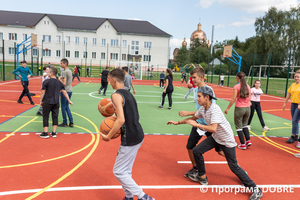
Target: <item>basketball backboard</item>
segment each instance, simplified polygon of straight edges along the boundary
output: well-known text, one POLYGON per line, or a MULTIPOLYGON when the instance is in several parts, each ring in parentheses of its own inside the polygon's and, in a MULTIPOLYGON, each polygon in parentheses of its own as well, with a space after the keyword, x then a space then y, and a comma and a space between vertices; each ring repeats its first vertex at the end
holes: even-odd
POLYGON ((32 33, 31 36, 31 45, 32 47, 36 47, 37 45, 37 35, 32 33))
POLYGON ((232 45, 226 45, 225 47, 224 45, 223 52, 223 57, 232 57, 232 45))

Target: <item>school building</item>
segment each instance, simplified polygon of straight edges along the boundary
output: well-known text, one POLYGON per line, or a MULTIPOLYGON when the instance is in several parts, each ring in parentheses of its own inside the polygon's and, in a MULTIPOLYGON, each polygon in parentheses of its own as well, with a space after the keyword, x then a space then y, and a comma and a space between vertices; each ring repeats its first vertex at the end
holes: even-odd
MULTIPOLYGON (((43 57, 43 63, 53 63, 58 64, 62 58, 67 58, 71 64, 80 64, 84 62, 89 64, 105 66, 109 65, 114 66, 116 61, 138 61, 143 62, 143 66, 159 66, 159 68, 167 68, 170 51, 170 41, 171 35, 165 32, 147 21, 87 17, 51 14, 33 13, 9 11, 0 10, 0 40, 5 42, 4 51, 6 61, 14 61, 15 51, 14 45, 19 44, 26 39, 33 33, 37 35, 37 47, 33 48, 25 53, 25 59, 30 61, 32 55, 39 58, 43 57)), ((18 57, 23 60, 23 53, 18 57)), ((0 54, 4 53, 1 47, 0 54)))

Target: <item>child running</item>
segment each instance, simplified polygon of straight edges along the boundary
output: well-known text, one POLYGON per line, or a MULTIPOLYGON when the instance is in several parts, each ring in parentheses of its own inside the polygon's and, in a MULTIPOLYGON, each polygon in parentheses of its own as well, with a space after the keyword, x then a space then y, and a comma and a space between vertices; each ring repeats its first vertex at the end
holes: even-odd
POLYGON ((208 131, 213 133, 194 148, 193 147, 193 152, 195 159, 197 165, 198 171, 190 175, 190 179, 194 181, 199 181, 203 185, 208 185, 208 179, 206 173, 203 155, 206 152, 216 147, 220 147, 224 153, 229 167, 234 174, 240 179, 243 185, 253 192, 249 200, 259 200, 263 195, 261 189, 257 187, 255 183, 251 180, 245 171, 239 166, 237 162, 235 149, 236 143, 234 137, 233 132, 229 123, 226 119, 222 111, 218 105, 212 103, 212 99, 217 99, 213 95, 212 89, 208 87, 202 87, 198 89, 197 99, 198 103, 202 106, 196 113, 193 117, 182 120, 177 122, 173 121, 169 121, 168 124, 172 124, 176 125, 181 124, 189 124, 203 132, 208 131), (202 125, 198 124, 195 120, 199 118, 203 118, 206 121, 207 125, 202 125))
POLYGON ((59 105, 59 100, 60 92, 63 92, 62 93, 67 100, 69 104, 73 105, 73 104, 70 100, 68 95, 62 82, 57 79, 56 80, 57 70, 56 68, 50 68, 48 74, 48 76, 51 78, 44 81, 42 87, 40 98, 40 105, 42 105, 43 109, 43 124, 44 132, 40 134, 41 139, 42 138, 49 138, 48 131, 49 122, 49 117, 50 111, 52 114, 52 123, 53 129, 51 135, 54 138, 58 137, 57 136, 56 131, 58 123, 59 105))
POLYGON ((114 105, 116 113, 117 118, 110 131, 106 136, 100 132, 101 138, 105 141, 109 141, 116 132, 122 127, 121 142, 113 170, 114 174, 122 186, 126 196, 125 196, 123 200, 133 200, 133 196, 137 196, 139 200, 155 200, 153 198, 143 192, 142 188, 138 186, 132 178, 132 168, 138 151, 143 142, 144 138, 144 133, 142 127, 139 122, 139 115, 136 101, 134 97, 129 90, 125 89, 124 85, 125 73, 122 69, 117 68, 113 70, 109 73, 109 77, 112 88, 116 90, 111 96, 111 99, 114 105))
POLYGON ((249 85, 246 83, 245 76, 244 72, 238 72, 236 76, 236 81, 239 83, 233 87, 233 95, 231 100, 226 110, 225 109, 225 114, 228 114, 228 112, 232 105, 235 103, 234 117, 234 121, 237 133, 241 144, 237 146, 239 149, 243 149, 244 150, 252 144, 250 140, 250 134, 247 125, 250 114, 250 95, 251 93, 249 85), (245 143, 244 137, 245 135, 246 141, 245 143))
POLYGON ((194 102, 196 102, 196 97, 197 99, 196 95, 197 97, 197 91, 196 93, 197 88, 196 90, 197 87, 194 83, 192 79, 192 77, 190 77, 187 83, 187 84, 191 84, 192 86, 192 88, 189 88, 188 92, 187 93, 184 98, 185 102, 187 99, 187 98, 192 91, 193 91, 194 98, 194 102))
POLYGON ((260 101, 260 97, 263 93, 262 89, 260 88, 261 84, 261 81, 259 80, 255 80, 253 87, 251 89, 251 111, 247 127, 248 125, 248 127, 250 131, 251 127, 250 125, 254 114, 254 110, 256 110, 258 116, 262 127, 263 132, 264 131, 271 130, 266 126, 265 125, 262 115, 260 101))

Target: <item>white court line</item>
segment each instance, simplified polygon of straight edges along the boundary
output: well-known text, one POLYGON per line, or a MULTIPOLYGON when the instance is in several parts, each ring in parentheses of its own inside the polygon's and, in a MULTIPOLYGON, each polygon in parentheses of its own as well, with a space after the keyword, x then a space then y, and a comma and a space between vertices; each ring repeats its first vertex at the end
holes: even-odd
MULTIPOLYGON (((2 83, 0 83, 0 85, 10 84, 11 83, 20 82, 20 80, 13 80, 15 81, 10 81, 2 83)), ((29 81, 33 79, 37 79, 42 77, 35 77, 33 78, 29 78, 29 81)))
MULTIPOLYGON (((0 90, 0 92, 10 92, 13 93, 11 92, 19 93, 23 91, 21 90, 0 90)), ((31 91, 30 89, 30 93, 39 93, 42 91, 31 91)))
POLYGON ((31 133, 21 133, 21 135, 29 135, 31 133))
MULTIPOLYGON (((227 161, 205 161, 205 164, 227 164, 227 161)), ((178 164, 191 164, 191 161, 178 161, 178 164)))
MULTIPOLYGON (((149 185, 139 186, 143 189, 194 189, 203 188, 203 187, 207 189, 210 188, 244 188, 243 186, 239 185, 208 185, 204 186, 199 184, 200 185, 149 185)), ((122 185, 113 185, 109 186, 83 186, 67 187, 63 187, 51 188, 45 191, 45 192, 64 191, 68 191, 89 190, 99 190, 118 189, 122 189, 122 185)), ((38 192, 43 189, 30 189, 26 190, 22 190, 8 191, 0 192, 0 196, 10 195, 19 194, 34 193, 38 192)), ((271 185, 257 185, 258 187, 263 188, 285 188, 291 188, 295 189, 296 188, 300 188, 300 185, 273 185, 269 184, 271 185)))

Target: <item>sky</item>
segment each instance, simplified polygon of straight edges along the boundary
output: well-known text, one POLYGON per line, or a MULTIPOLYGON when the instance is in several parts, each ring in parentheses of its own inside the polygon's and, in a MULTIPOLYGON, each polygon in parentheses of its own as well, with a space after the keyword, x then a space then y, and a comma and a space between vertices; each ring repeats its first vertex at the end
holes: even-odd
POLYGON ((256 18, 263 17, 270 7, 273 6, 280 10, 289 10, 291 6, 294 7, 300 3, 300 0, 171 0, 153 0, 149 1, 141 0, 129 0, 123 1, 119 0, 109 0, 105 1, 101 0, 53 0, 49 1, 31 0, 26 1, 22 0, 14 0, 13 3, 10 1, 2 1, 0 5, 0 10, 29 12, 42 13, 71 15, 82 16, 106 18, 142 20, 147 21, 171 35, 170 44, 171 48, 170 53, 170 58, 172 58, 174 48, 180 47, 184 37, 186 37, 189 46, 189 39, 191 35, 197 28, 199 21, 202 25, 202 30, 207 34, 207 39, 212 40, 212 26, 214 26, 213 42, 229 39, 233 39, 237 36, 241 42, 250 37, 255 36, 255 29, 254 25, 256 18))

